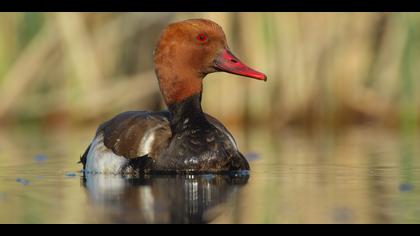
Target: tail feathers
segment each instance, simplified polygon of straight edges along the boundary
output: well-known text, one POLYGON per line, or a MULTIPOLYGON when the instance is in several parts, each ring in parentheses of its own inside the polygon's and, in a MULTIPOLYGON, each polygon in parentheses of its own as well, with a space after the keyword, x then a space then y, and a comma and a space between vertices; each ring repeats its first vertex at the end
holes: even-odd
POLYGON ((83 167, 83 169, 85 169, 87 160, 87 156, 91 146, 90 144, 84 153, 80 158, 80 162, 79 160, 78 164, 82 163, 83 167))

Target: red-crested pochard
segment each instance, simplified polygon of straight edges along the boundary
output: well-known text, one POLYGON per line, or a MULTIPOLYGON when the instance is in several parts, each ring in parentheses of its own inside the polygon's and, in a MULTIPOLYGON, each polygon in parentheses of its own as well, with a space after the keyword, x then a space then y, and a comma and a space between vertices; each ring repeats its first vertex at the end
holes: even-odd
POLYGON ((230 52, 224 32, 219 25, 209 20, 201 19, 192 19, 174 23, 166 27, 160 37, 154 53, 155 72, 157 76, 161 92, 169 111, 156 112, 132 111, 122 113, 102 124, 97 130, 95 137, 81 158, 85 172, 90 173, 121 173, 125 174, 140 173, 151 173, 220 172, 249 170, 249 164, 239 150, 233 137, 225 127, 215 118, 203 112, 201 105, 202 89, 202 81, 207 74, 221 71, 266 81, 266 75, 250 68, 244 64, 230 52))

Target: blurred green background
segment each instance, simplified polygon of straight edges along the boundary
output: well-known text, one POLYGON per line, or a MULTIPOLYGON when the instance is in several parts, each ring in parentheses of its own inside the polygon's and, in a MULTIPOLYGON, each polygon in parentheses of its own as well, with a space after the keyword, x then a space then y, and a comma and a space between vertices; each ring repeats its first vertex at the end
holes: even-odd
POLYGON ((411 130, 419 124, 420 99, 418 94, 420 71, 420 14, 414 13, 1 13, 0 18, 0 124, 4 127, 27 125, 54 127, 96 124, 120 112, 128 110, 157 110, 164 109, 153 70, 152 53, 157 39, 161 31, 169 22, 189 18, 206 18, 214 20, 224 28, 231 50, 247 64, 267 74, 269 79, 267 84, 224 73, 218 73, 208 76, 205 81, 204 110, 231 125, 268 125, 281 128, 289 125, 308 128, 321 127, 339 128, 354 125, 371 125, 390 128, 406 128, 411 130))

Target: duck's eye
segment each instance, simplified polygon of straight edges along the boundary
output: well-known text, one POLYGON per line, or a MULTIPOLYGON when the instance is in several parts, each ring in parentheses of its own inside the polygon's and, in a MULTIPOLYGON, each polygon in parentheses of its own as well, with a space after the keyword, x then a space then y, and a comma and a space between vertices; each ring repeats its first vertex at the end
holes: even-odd
POLYGON ((196 39, 200 42, 206 42, 208 39, 207 35, 203 34, 198 34, 200 35, 197 35, 196 39))

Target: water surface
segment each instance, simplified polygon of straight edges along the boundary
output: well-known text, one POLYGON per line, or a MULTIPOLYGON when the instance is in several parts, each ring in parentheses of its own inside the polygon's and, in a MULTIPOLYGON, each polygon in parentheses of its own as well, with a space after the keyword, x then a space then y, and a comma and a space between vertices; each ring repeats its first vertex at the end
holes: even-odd
POLYGON ((337 134, 318 132, 310 134, 299 130, 278 131, 262 128, 232 129, 240 147, 250 157, 252 170, 249 176, 188 175, 180 176, 147 176, 135 179, 116 176, 90 175, 83 177, 80 171, 81 166, 76 163, 95 129, 91 127, 83 130, 63 129, 53 132, 42 130, 30 131, 2 130, 0 136, 0 223, 7 223, 420 223, 420 139, 415 135, 404 135, 394 132, 361 127, 345 130, 337 134))

